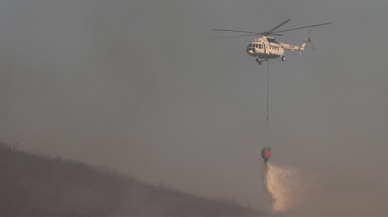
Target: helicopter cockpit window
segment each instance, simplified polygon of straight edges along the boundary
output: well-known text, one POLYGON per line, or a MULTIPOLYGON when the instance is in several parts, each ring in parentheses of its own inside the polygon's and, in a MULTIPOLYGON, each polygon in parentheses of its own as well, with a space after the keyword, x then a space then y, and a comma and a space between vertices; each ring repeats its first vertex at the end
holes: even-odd
POLYGON ((249 47, 252 47, 252 44, 249 44, 249 47))
POLYGON ((275 42, 276 44, 275 39, 267 38, 268 42, 275 42))

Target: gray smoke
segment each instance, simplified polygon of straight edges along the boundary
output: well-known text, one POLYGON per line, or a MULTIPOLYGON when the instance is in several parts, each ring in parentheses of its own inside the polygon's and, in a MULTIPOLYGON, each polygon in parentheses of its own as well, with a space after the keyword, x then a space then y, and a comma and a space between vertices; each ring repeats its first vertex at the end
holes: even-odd
MULTIPOLYGON (((313 176, 314 184, 284 213, 321 215, 334 213, 367 215, 372 214, 388 215, 385 205, 388 193, 387 152, 388 130, 388 74, 386 68, 387 34, 387 1, 247 1, 243 3, 239 1, 135 1, 71 1, 10 0, 0 2, 0 139, 10 143, 19 142, 20 148, 101 165, 105 165, 149 183, 165 183, 186 191, 210 197, 234 197, 243 204, 250 200, 256 209, 266 208, 267 197, 260 182, 260 153, 266 134, 266 67, 257 65, 244 49, 256 37, 245 37, 211 41, 211 37, 238 35, 212 31, 215 27, 247 31, 267 31, 286 20, 291 19, 281 30, 328 22, 332 25, 313 28, 311 37, 315 50, 308 47, 300 56, 295 52, 286 52, 286 61, 274 60, 269 63, 269 105, 270 139, 273 150, 270 165, 283 169, 294 168, 301 182, 313 176)), ((277 41, 298 45, 309 36, 309 28, 285 33, 277 41)), ((298 197, 299 192, 292 192, 288 198, 298 197)))

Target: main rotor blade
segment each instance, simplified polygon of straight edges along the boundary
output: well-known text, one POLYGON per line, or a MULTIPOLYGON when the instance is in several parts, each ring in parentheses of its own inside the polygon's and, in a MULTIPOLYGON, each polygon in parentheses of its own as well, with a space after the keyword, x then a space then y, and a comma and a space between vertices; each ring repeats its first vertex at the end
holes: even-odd
POLYGON ((286 23, 290 21, 292 19, 289 19, 285 21, 274 28, 269 31, 269 32, 273 31, 281 26, 286 23))
POLYGON ((253 33, 258 34, 258 32, 243 31, 235 30, 221 29, 212 29, 215 31, 225 31, 234 32, 249 33, 253 33))
MULTIPOLYGON (((264 35, 263 33, 260 33, 256 34, 243 35, 235 36, 229 36, 213 37, 209 39, 216 39, 225 38, 229 38, 244 37, 251 36, 264 35)), ((266 34, 268 35, 283 36, 280 34, 266 34)))
MULTIPOLYGON (((295 30, 306 28, 317 26, 325 25, 330 24, 332 23, 322 23, 324 24, 320 24, 308 26, 302 27, 291 29, 290 29, 279 31, 272 32, 274 33, 278 33, 283 32, 295 30)), ((272 33, 271 31, 269 34, 273 34, 272 33)))
POLYGON ((229 38, 244 37, 251 36, 262 35, 260 34, 249 34, 251 35, 247 35, 233 36, 229 36, 217 37, 213 37, 210 39, 216 39, 225 38, 229 38))
POLYGON ((266 34, 269 35, 282 36, 282 34, 278 34, 268 33, 270 34, 266 34))

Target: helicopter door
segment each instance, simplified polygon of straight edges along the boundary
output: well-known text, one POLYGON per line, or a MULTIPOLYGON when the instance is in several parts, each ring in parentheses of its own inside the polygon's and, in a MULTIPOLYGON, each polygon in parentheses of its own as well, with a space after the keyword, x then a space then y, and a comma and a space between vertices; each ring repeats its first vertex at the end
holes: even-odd
POLYGON ((264 53, 268 55, 270 54, 270 52, 269 48, 267 44, 262 45, 264 46, 264 53))

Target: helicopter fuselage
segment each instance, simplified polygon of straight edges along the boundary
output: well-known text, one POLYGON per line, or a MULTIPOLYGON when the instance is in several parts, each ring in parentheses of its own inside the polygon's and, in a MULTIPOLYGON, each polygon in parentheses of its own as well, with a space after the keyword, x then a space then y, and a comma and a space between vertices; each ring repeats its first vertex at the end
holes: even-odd
POLYGON ((280 44, 272 42, 268 42, 267 37, 262 37, 257 39, 253 42, 249 44, 246 50, 249 55, 252 56, 262 58, 272 59, 273 58, 278 58, 282 57, 284 53, 284 49, 280 44))
POLYGON ((252 56, 260 58, 268 58, 266 59, 278 58, 282 57, 284 53, 284 48, 279 43, 275 42, 272 38, 268 38, 264 36, 262 37, 257 39, 253 42, 249 44, 246 50, 249 55, 252 56), (268 39, 273 40, 272 42, 269 42, 268 39))
POLYGON ((303 51, 305 47, 305 43, 303 43, 301 47, 283 43, 279 42, 276 42, 274 38, 266 36, 263 36, 260 38, 255 39, 255 41, 249 44, 246 50, 249 55, 252 56, 256 57, 257 61, 261 64, 261 59, 267 59, 282 58, 283 62, 285 60, 284 53, 285 50, 289 50, 293 51, 295 50, 299 51, 303 51))

